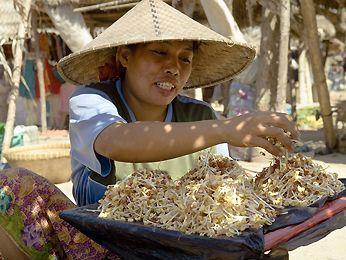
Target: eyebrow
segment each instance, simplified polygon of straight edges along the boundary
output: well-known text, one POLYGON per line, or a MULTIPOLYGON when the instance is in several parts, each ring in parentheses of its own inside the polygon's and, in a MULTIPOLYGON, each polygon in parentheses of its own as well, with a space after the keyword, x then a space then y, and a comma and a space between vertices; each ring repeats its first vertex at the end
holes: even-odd
MULTIPOLYGON (((188 47, 184 48, 184 50, 193 51, 193 45, 192 47, 188 47)), ((170 42, 160 42, 163 44, 171 45, 172 47, 172 43, 170 42)))

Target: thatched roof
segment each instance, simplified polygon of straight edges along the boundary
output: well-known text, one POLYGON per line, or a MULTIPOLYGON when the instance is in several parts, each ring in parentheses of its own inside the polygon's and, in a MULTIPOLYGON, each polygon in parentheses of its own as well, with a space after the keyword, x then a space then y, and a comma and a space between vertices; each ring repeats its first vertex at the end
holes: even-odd
POLYGON ((1 44, 7 43, 12 40, 17 36, 20 25, 24 26, 24 35, 25 37, 30 35, 30 12, 32 0, 1 0, 0 11, 0 36, 1 44))
POLYGON ((51 6, 56 6, 66 4, 78 4, 83 1, 77 0, 41 0, 41 1, 46 3, 51 6))
MULTIPOLYGON (((45 2, 52 6, 67 4, 72 4, 74 8, 82 13, 88 27, 92 28, 99 27, 107 27, 118 19, 132 7, 135 2, 139 2, 141 0, 40 0, 35 3, 40 3, 45 2)), ((239 26, 242 30, 260 25, 262 17, 262 11, 263 7, 273 10, 278 9, 279 1, 275 0, 232 0, 233 15, 239 26)), ((344 27, 342 26, 341 17, 338 10, 346 6, 346 0, 314 0, 317 14, 323 15, 335 26, 336 36, 339 40, 344 41, 345 37, 344 27)), ((302 31, 302 20, 299 5, 299 0, 292 0, 291 30, 295 36, 299 36, 302 31)), ((193 18, 204 24, 208 24, 204 11, 199 0, 197 0, 193 18)), ((43 7, 40 14, 41 25, 48 27, 52 26, 50 20, 46 14, 43 7)), ((172 1, 166 1, 169 3, 172 1)))
POLYGON ((111 0, 41 0, 41 1, 46 3, 51 6, 56 6, 66 4, 71 4, 75 6, 86 6, 90 5, 99 4, 110 2, 115 2, 115 6, 117 4, 123 4, 131 2, 134 2, 134 0, 115 0, 117 1, 111 0))
POLYGON ((17 11, 15 9, 12 0, 1 0, 0 9, 0 40, 4 39, 8 41, 12 39, 17 35, 18 27, 21 18, 17 11))
POLYGON ((17 34, 18 30, 18 26, 21 18, 17 11, 14 8, 13 1, 11 0, 1 0, 0 9, 0 41, 4 39, 6 42, 14 38, 17 34))

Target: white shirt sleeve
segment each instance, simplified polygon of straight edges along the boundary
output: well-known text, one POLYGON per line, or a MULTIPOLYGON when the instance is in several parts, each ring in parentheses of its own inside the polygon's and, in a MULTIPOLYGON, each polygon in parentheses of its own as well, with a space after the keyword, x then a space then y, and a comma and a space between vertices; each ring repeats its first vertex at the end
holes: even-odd
POLYGON ((105 93, 99 90, 86 87, 84 87, 77 90, 70 99, 70 126, 69 130, 70 134, 71 150, 71 157, 92 170, 104 176, 108 174, 110 170, 110 160, 96 153, 94 149, 94 143, 96 138, 101 131, 113 123, 120 122, 127 123, 119 114, 116 107, 105 93))

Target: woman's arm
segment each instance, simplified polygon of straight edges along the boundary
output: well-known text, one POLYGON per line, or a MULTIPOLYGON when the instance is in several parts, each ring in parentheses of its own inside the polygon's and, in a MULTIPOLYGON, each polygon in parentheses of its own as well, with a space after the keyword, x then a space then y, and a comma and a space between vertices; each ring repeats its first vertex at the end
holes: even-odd
POLYGON ((296 139, 298 135, 295 125, 291 122, 286 114, 270 112, 255 112, 224 120, 211 120, 183 123, 143 122, 130 123, 126 124, 116 123, 110 125, 101 132, 96 139, 94 144, 94 148, 97 153, 117 161, 130 162, 148 162, 165 160, 192 153, 220 143, 228 143, 234 146, 258 146, 263 148, 275 155, 280 155, 280 150, 268 142, 265 138, 267 136, 274 137, 283 144, 286 148, 291 149, 292 145, 290 140, 284 131, 292 133, 292 138, 296 139))

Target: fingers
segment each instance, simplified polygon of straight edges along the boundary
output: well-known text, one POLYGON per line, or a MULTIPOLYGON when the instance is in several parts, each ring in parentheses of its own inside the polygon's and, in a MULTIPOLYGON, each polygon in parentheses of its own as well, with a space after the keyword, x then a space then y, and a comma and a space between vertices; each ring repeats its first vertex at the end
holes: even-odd
POLYGON ((271 144, 270 142, 263 138, 259 137, 254 137, 252 140, 252 146, 260 147, 264 149, 275 156, 280 156, 282 155, 282 151, 277 147, 271 144))
POLYGON ((231 119, 232 133, 231 141, 230 143, 236 146, 258 146, 263 148, 274 155, 278 155, 281 153, 280 147, 276 146, 268 141, 266 137, 271 137, 273 138, 287 149, 292 151, 293 147, 292 139, 297 139, 299 135, 297 128, 287 114, 282 113, 257 111, 252 113, 237 117, 231 119), (290 132, 290 136, 286 133, 290 132))
POLYGON ((299 137, 299 134, 297 126, 295 124, 287 114, 281 113, 272 113, 274 112, 266 114, 268 117, 263 121, 263 125, 272 126, 278 127, 281 128, 287 132, 289 132, 291 134, 291 138, 296 139, 300 138, 299 137))
POLYGON ((289 150, 293 150, 294 147, 293 146, 292 139, 286 134, 282 128, 274 127, 263 127, 262 133, 263 131, 263 137, 273 137, 279 142, 287 149, 289 150))

